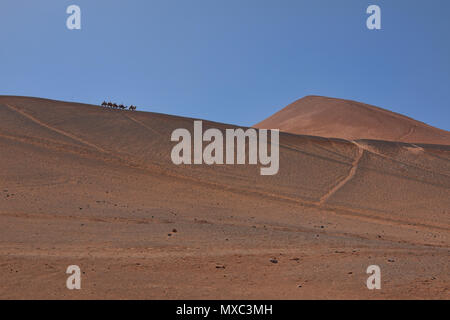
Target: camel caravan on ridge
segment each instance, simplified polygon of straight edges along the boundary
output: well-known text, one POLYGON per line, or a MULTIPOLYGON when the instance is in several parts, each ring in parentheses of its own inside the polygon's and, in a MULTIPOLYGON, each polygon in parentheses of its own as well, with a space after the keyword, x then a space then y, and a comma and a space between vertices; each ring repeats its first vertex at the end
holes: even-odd
POLYGON ((135 111, 137 106, 131 105, 128 107, 122 104, 118 105, 119 104, 103 101, 101 105, 102 107, 106 107, 116 109, 126 110, 127 109, 131 111, 135 111))

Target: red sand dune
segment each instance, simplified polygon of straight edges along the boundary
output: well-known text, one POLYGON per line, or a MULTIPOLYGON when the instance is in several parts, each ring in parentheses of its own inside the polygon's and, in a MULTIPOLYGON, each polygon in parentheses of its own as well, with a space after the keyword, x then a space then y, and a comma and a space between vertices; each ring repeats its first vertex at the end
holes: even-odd
MULTIPOLYGON (((280 138, 280 171, 274 176, 259 176, 259 166, 240 165, 232 166, 174 166, 170 159, 172 131, 177 128, 193 128, 193 119, 154 113, 111 110, 89 105, 34 98, 2 96, 0 102, 0 298, 71 298, 181 298, 188 299, 211 298, 272 298, 276 299, 325 298, 449 298, 450 172, 450 146, 444 144, 447 133, 387 112, 364 110, 351 123, 365 123, 386 116, 392 125, 401 129, 384 134, 380 128, 373 128, 369 136, 358 136, 355 130, 347 132, 351 139, 401 137, 415 144, 363 139, 355 141, 281 133, 280 138), (70 291, 65 287, 67 265, 79 265, 82 270, 82 289, 70 291), (382 290, 369 291, 366 286, 367 267, 373 264, 380 265, 382 273, 382 290), (407 137, 410 127, 417 128, 407 137), (442 145, 428 143, 442 141, 442 145)), ((324 134, 329 120, 330 133, 336 129, 335 116, 322 120, 312 115, 310 120, 322 124, 321 132, 306 132, 310 134, 324 134)), ((204 121, 204 129, 215 127, 223 130, 235 126, 204 121)))
POLYGON ((284 132, 299 134, 339 138, 350 140, 363 139, 369 139, 416 143, 441 144, 450 145, 450 132, 436 128, 402 115, 377 107, 355 101, 316 96, 308 96, 294 102, 268 118, 255 125, 256 128, 279 129, 284 132))

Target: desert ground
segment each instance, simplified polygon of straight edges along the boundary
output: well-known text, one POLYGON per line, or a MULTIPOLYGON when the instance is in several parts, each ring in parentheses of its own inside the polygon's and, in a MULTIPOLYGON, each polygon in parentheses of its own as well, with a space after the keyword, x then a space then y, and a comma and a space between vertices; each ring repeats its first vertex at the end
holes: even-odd
MULTIPOLYGON (((258 165, 173 165, 170 156, 174 143, 169 140, 175 128, 193 128, 193 119, 154 113, 113 110, 90 105, 24 97, 0 96, 0 299, 450 299, 450 133, 383 109, 351 101, 311 96, 298 101, 254 127, 280 128, 280 169, 276 176, 260 176, 258 165), (66 267, 77 264, 82 270, 82 290, 67 290, 66 267), (381 266, 381 290, 367 290, 368 265, 381 266)), ((203 121, 203 128, 234 129, 233 125, 203 121)))

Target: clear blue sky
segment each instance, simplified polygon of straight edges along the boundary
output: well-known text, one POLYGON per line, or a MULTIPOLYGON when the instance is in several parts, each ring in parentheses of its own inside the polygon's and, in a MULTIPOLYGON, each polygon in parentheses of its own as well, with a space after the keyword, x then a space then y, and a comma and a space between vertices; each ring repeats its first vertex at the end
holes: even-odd
POLYGON ((368 0, 191 0, 38 0, 0 0, 0 94, 33 96, 97 104, 105 98, 120 103, 135 104, 142 110, 187 116, 241 125, 252 125, 302 96, 313 94, 358 100, 395 111, 450 131, 450 1, 446 0, 368 0), (380 5, 382 12, 382 31, 371 31, 366 28, 366 8, 371 4, 380 5), (80 5, 82 12, 82 29, 70 31, 66 27, 66 7, 72 4, 80 5))

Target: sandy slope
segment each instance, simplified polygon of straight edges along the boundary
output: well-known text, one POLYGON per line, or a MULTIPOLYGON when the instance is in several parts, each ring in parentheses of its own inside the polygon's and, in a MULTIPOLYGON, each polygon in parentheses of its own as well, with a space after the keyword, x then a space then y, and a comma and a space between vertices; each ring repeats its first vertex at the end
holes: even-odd
MULTIPOLYGON (((289 298, 449 298, 450 146, 361 140, 352 141, 286 134, 280 136, 280 172, 274 176, 260 176, 257 166, 174 166, 170 159, 170 135, 175 128, 192 128, 194 120, 161 114, 108 110, 94 106, 33 98, 0 97, 0 298, 289 298), (82 291, 70 291, 65 288, 65 269, 73 263, 82 268, 82 291), (372 264, 380 265, 382 272, 382 290, 374 292, 366 288, 366 268, 372 264)), ((204 122, 204 127, 230 128, 232 125, 204 122)))
POLYGON ((256 128, 276 128, 288 133, 340 138, 349 140, 362 139, 369 139, 395 141, 413 143, 441 144, 450 145, 450 132, 432 127, 426 124, 396 113, 377 107, 354 101, 317 96, 307 96, 294 102, 268 118, 255 125, 256 128))

